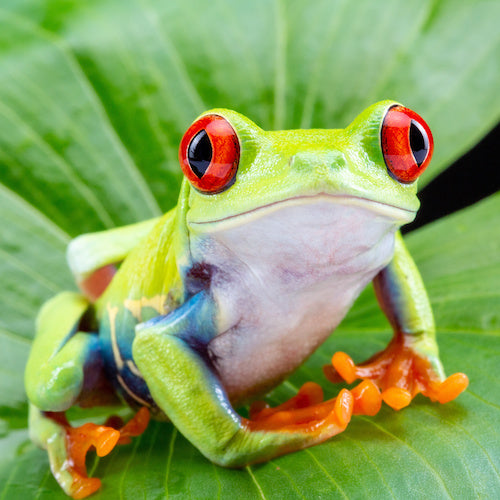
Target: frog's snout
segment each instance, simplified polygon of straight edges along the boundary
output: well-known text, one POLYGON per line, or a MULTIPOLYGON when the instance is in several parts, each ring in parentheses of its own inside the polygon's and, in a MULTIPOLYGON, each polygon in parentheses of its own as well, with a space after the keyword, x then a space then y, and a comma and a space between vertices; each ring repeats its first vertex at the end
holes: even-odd
POLYGON ((300 151, 289 157, 288 163, 291 169, 297 172, 304 173, 310 173, 315 172, 319 174, 328 175, 342 169, 346 166, 346 160, 344 155, 341 151, 334 150, 320 152, 316 151, 300 151))

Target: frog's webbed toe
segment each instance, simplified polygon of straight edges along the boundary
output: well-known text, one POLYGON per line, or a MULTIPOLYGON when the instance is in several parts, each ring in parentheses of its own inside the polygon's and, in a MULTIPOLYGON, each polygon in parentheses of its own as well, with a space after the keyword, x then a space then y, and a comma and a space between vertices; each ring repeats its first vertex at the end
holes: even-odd
POLYGON ((382 397, 379 389, 373 381, 369 380, 364 380, 354 388, 351 390, 354 400, 353 414, 358 415, 365 415, 374 416, 379 412, 382 404, 382 397))
POLYGON ((278 406, 271 408, 265 401, 254 401, 250 407, 249 416, 251 420, 262 420, 276 413, 286 411, 292 411, 305 408, 322 403, 324 399, 323 395, 323 391, 320 385, 313 382, 307 382, 300 388, 296 395, 278 406))
POLYGON ((308 382, 301 387, 296 396, 273 409, 259 401, 252 404, 250 410, 250 420, 246 420, 245 425, 252 431, 268 431, 299 432, 317 434, 328 433, 326 439, 344 431, 350 421, 354 405, 354 400, 350 391, 343 389, 336 398, 323 401, 323 392, 320 386, 312 382, 308 382))
MULTIPOLYGON (((348 396, 342 391, 338 396, 327 401, 323 400, 323 390, 319 384, 312 382, 307 382, 301 387, 296 395, 284 403, 276 407, 272 408, 266 403, 262 401, 255 401, 250 408, 250 420, 262 423, 283 422, 287 421, 291 424, 300 424, 317 421, 326 416, 331 411, 337 412, 336 405, 340 408, 342 404, 346 404, 348 396), (342 402, 344 397, 346 401, 342 402)), ((382 400, 379 389, 372 381, 364 381, 350 391, 352 399, 352 414, 375 415, 380 409, 382 400)))
POLYGON ((434 366, 440 362, 436 358, 433 364, 430 358, 418 352, 414 345, 414 338, 401 333, 397 333, 387 348, 360 365, 356 365, 347 353, 337 352, 332 358, 332 364, 324 367, 325 374, 330 381, 337 382, 344 380, 349 383, 357 379, 372 380, 382 391, 382 399, 395 410, 399 410, 409 405, 411 401, 417 394, 421 393, 433 401, 444 403, 451 401, 467 388, 468 382, 467 376, 462 373, 456 373, 445 379, 434 366))

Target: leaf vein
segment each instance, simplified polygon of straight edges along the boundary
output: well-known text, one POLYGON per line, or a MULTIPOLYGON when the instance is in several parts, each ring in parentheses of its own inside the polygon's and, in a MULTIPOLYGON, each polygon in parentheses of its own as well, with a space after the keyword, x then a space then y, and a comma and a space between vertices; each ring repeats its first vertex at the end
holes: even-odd
POLYGON ((330 481, 337 489, 344 499, 348 500, 348 497, 344 491, 337 482, 329 473, 324 467, 321 463, 316 457, 310 449, 305 449, 304 451, 311 456, 311 458, 315 461, 317 465, 322 471, 329 479, 330 481))
POLYGON ((279 130, 283 128, 285 123, 286 75, 286 47, 287 43, 285 10, 282 0, 274 0, 275 9, 276 29, 275 60, 276 67, 275 71, 274 94, 274 129, 279 130))
POLYGON ((275 461, 270 460, 269 463, 276 467, 276 470, 279 470, 281 474, 283 474, 288 480, 292 487, 297 493, 299 496, 305 500, 307 500, 305 496, 300 492, 292 478, 282 467, 276 465, 275 461))
POLYGON ((217 466, 212 462, 210 462, 214 471, 214 475, 217 483, 218 490, 217 494, 217 498, 219 499, 221 498, 222 486, 220 478, 217 470, 217 466))
POLYGON ((263 491, 260 485, 254 475, 252 471, 250 466, 247 465, 245 468, 250 476, 257 489, 262 500, 266 500, 266 496, 265 496, 263 491))
MULTIPOLYGON (((497 479, 500 479, 500 472, 496 466, 492 458, 488 452, 481 443, 477 440, 473 434, 472 434, 463 426, 454 421, 439 419, 440 424, 445 423, 451 427, 455 427, 459 428, 462 433, 467 435, 483 452, 487 460, 490 464, 492 468, 495 472, 497 476, 497 479)), ((426 408, 420 408, 427 414, 436 417, 433 413, 426 408)), ((471 484, 475 482, 473 477, 468 473, 471 480, 471 484)), ((469 472, 466 461, 463 461, 464 465, 469 472)))
POLYGON ((15 333, 9 331, 2 328, 0 328, 0 336, 3 336, 27 345, 31 345, 32 341, 20 335, 16 335, 15 333))
MULTIPOLYGON (((145 14, 150 24, 150 25, 154 27, 160 41, 169 55, 178 73, 182 77, 182 82, 187 94, 190 98, 194 109, 197 114, 206 109, 207 107, 190 76, 175 46, 167 35, 165 30, 158 29, 158 24, 155 17, 154 19, 148 10, 145 14)), ((147 4, 151 6, 150 1, 147 0, 147 4)), ((140 2, 144 5, 146 3, 140 2)))
POLYGON ((336 9, 340 12, 335 12, 331 17, 331 21, 322 44, 322 49, 318 54, 314 62, 312 71, 308 83, 304 98, 304 102, 300 124, 300 128, 309 128, 311 124, 318 88, 318 84, 323 76, 322 69, 325 64, 325 59, 329 51, 339 27, 344 19, 342 15, 345 7, 349 2, 343 1, 340 7, 336 9))
POLYGON ((429 463, 427 459, 412 446, 406 442, 400 437, 392 433, 386 429, 382 426, 376 423, 365 417, 361 417, 364 421, 368 422, 375 427, 384 433, 390 436, 394 439, 402 443, 406 447, 414 453, 428 469, 437 479, 450 499, 451 500, 453 498, 448 489, 443 479, 436 469, 429 463))
POLYGON ((56 224, 48 217, 23 198, 17 193, 0 183, 0 193, 4 194, 8 198, 10 198, 10 203, 20 205, 29 212, 30 217, 34 219, 39 219, 41 225, 42 225, 53 235, 59 239, 62 243, 67 244, 71 238, 69 234, 65 232, 62 228, 56 224))
POLYGON ((382 472, 376 463, 365 450, 363 446, 359 443, 355 441, 352 437, 349 437, 348 433, 343 433, 343 437, 347 440, 352 442, 358 447, 377 473, 386 487, 392 498, 396 499, 397 497, 392 489, 387 482, 382 472))
POLYGON ((42 480, 39 485, 37 490, 37 494, 35 498, 35 500, 39 499, 43 491, 43 486, 50 477, 52 474, 50 468, 49 468, 44 475, 42 480))
POLYGON ((469 75, 477 72, 477 67, 490 57, 489 55, 492 49, 495 49, 500 41, 500 37, 497 36, 497 38, 488 40, 492 44, 486 45, 485 49, 480 53, 475 53, 473 58, 470 58, 473 62, 466 71, 462 73, 453 79, 453 85, 448 86, 445 95, 440 99, 435 101, 433 106, 426 113, 426 118, 429 122, 433 121, 431 117, 434 117, 443 106, 444 103, 451 101, 456 91, 469 75))
POLYGON ((42 38, 52 43, 60 52, 65 58, 70 68, 75 75, 82 89, 94 105, 99 112, 108 133, 110 139, 115 146, 117 152, 124 162, 124 164, 129 171, 150 209, 154 215, 161 213, 158 203, 149 189, 142 175, 130 156, 128 151, 115 130, 111 124, 111 121, 106 109, 99 95, 83 70, 76 56, 63 39, 20 16, 11 13, 5 10, 0 8, 0 15, 7 17, 14 23, 36 33, 42 38))
POLYGON ((486 400, 480 396, 476 393, 472 391, 468 388, 467 390, 467 394, 469 394, 478 399, 485 404, 497 409, 498 410, 500 410, 500 406, 486 400))
POLYGON ((167 458, 165 476, 164 483, 164 487, 166 495, 167 498, 168 496, 168 483, 171 465, 172 458, 176 439, 178 431, 175 427, 173 427, 172 432, 172 434, 169 445, 169 449, 167 458))
MULTIPOLYGON (((18 115, 13 110, 3 103, 0 103, 0 115, 6 117, 9 121, 17 124, 40 149, 46 153, 48 157, 53 159, 55 165, 59 170, 69 181, 94 210, 96 214, 106 227, 112 227, 114 224, 112 218, 104 207, 94 194, 77 174, 73 170, 67 161, 54 150, 52 146, 18 115)), ((17 163, 5 150, 2 150, 2 155, 6 161, 13 165, 17 163)))
POLYGON ((10 487, 10 484, 17 471, 20 467, 21 465, 21 461, 17 460, 14 465, 4 485, 3 490, 2 497, 1 495, 0 500, 4 500, 6 498, 5 495, 8 490, 8 487, 10 487))
POLYGON ((129 455, 128 459, 125 464, 125 466, 121 471, 119 487, 119 494, 121 498, 125 498, 124 491, 124 485, 125 479, 127 475, 127 471, 129 470, 131 463, 136 454, 137 449, 142 439, 142 435, 134 439, 135 441, 132 450, 129 455))
POLYGON ((37 282, 41 284, 53 292, 57 292, 61 290, 59 286, 50 280, 43 276, 33 269, 27 266, 16 257, 0 248, 0 255, 4 260, 9 262, 15 267, 37 282))

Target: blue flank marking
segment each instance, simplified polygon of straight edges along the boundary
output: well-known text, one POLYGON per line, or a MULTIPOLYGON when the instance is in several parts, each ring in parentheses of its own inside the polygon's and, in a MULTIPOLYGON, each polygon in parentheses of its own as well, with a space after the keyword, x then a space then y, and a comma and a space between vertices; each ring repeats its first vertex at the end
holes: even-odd
MULTIPOLYGON (((156 317, 138 326, 138 331, 146 329, 159 336, 170 336, 178 338, 181 342, 176 345, 186 353, 192 361, 193 366, 201 366, 203 370, 204 385, 218 406, 224 409, 235 422, 239 422, 240 418, 233 408, 222 385, 217 372, 214 368, 207 349, 207 344, 216 334, 214 319, 215 315, 215 306, 211 295, 206 291, 201 291, 192 297, 177 309, 166 315, 156 317)), ((164 383, 168 386, 168 379, 164 383)))
POLYGON ((127 362, 133 362, 132 353, 132 344, 135 337, 135 327, 137 322, 133 315, 127 309, 123 308, 117 314, 115 322, 116 339, 119 352, 124 364, 120 371, 115 361, 111 339, 109 318, 106 313, 101 323, 99 332, 101 349, 107 375, 116 390, 127 402, 132 407, 140 406, 140 403, 131 397, 124 389, 118 380, 117 375, 120 375, 130 392, 147 402, 150 406, 154 406, 154 402, 151 396, 146 383, 142 378, 133 373, 127 365, 127 362))
POLYGON ((115 329, 117 345, 124 364, 123 368, 119 371, 115 360, 111 340, 109 318, 106 314, 101 324, 99 333, 101 350, 108 376, 112 381, 116 389, 127 401, 132 406, 137 406, 137 402, 130 397, 119 383, 117 375, 121 376, 125 384, 130 391, 153 406, 155 405, 145 381, 130 370, 127 365, 128 361, 133 362, 132 347, 136 332, 146 328, 165 329, 167 335, 172 334, 183 340, 187 349, 200 356, 212 373, 212 365, 206 350, 206 345, 216 334, 214 322, 214 304, 209 292, 202 291, 188 299, 184 304, 165 315, 158 315, 142 323, 138 324, 134 316, 126 308, 121 308, 115 319, 115 329))
POLYGON ((214 310, 215 306, 211 296, 207 291, 201 291, 192 297, 179 307, 165 315, 161 315, 153 318, 139 325, 138 330, 149 328, 163 327, 171 331, 173 335, 183 339, 187 344, 206 345, 213 339, 216 334, 214 322, 214 310))

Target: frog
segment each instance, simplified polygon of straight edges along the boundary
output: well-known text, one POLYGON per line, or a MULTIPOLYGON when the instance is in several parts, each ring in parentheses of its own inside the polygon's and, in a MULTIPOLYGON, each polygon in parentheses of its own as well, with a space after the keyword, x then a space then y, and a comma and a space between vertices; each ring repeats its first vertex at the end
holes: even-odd
POLYGON ((179 164, 184 175, 177 205, 162 216, 121 227, 80 235, 69 243, 66 258, 80 290, 59 293, 43 306, 37 318, 36 333, 25 373, 25 385, 30 407, 29 426, 32 441, 47 451, 53 475, 67 495, 83 499, 101 488, 101 479, 88 476, 84 459, 91 446, 100 457, 144 432, 150 419, 169 420, 206 458, 220 466, 238 468, 323 443, 346 429, 353 415, 376 415, 384 403, 400 411, 419 393, 435 402, 449 403, 467 388, 468 376, 459 372, 446 378, 439 355, 433 314, 423 281, 399 230, 414 219, 418 209, 417 180, 430 163, 434 141, 428 125, 417 113, 395 101, 385 100, 369 106, 344 129, 324 129, 264 131, 248 118, 232 110, 215 108, 200 115, 186 131, 179 145, 179 164), (348 353, 337 351, 323 371, 329 383, 346 382, 336 396, 325 401, 321 384, 307 381, 292 398, 273 408, 261 399, 305 362, 338 326, 364 288, 371 284, 394 333, 386 349, 357 365, 348 353), (73 406, 90 407, 126 404, 136 413, 126 425, 115 415, 102 424, 87 423, 73 428, 65 414, 73 406), (235 410, 250 404, 246 418, 235 410))

